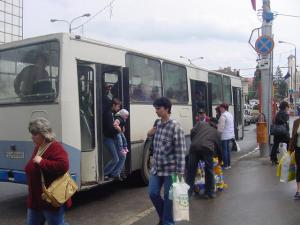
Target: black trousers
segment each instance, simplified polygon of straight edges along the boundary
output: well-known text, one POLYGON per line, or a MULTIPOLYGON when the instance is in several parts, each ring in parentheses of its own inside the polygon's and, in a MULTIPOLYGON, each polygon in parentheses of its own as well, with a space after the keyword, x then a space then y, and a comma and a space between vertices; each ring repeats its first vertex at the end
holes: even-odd
POLYGON ((286 143, 287 145, 287 149, 288 147, 289 141, 289 137, 288 135, 280 136, 276 136, 275 134, 274 139, 274 143, 272 147, 270 156, 270 160, 276 162, 278 161, 277 155, 277 151, 279 146, 279 143, 286 143))
POLYGON ((296 147, 295 151, 296 167, 296 182, 300 182, 300 147, 296 147))
POLYGON ((204 161, 205 165, 205 170, 204 168, 205 174, 205 193, 211 196, 214 192, 214 187, 215 181, 214 177, 213 158, 213 152, 206 148, 204 148, 199 151, 194 151, 190 152, 188 161, 187 182, 187 183, 190 187, 188 194, 191 196, 194 190, 194 186, 196 173, 199 160, 200 160, 204 161))

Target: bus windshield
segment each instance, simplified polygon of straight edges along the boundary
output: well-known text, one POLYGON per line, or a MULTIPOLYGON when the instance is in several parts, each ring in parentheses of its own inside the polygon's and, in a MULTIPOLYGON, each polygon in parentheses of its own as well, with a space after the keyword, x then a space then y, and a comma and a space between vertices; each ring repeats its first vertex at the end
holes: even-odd
POLYGON ((53 101, 57 98, 58 92, 59 62, 59 43, 56 41, 50 41, 31 45, 29 45, 0 51, 0 104, 15 103, 40 102, 43 101, 53 101))

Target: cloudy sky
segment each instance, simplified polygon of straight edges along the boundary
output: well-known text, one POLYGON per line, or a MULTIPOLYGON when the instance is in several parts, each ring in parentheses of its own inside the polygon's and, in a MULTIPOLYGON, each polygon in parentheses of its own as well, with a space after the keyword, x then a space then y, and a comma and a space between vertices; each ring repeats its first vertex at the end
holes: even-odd
MULTIPOLYGON (((242 76, 253 77, 253 70, 247 70, 256 66, 257 53, 247 44, 252 30, 261 26, 261 22, 256 12, 252 9, 251 0, 140 0, 114 0, 112 6, 112 12, 108 7, 84 25, 84 29, 76 29, 73 33, 82 34, 87 37, 116 44, 183 62, 188 62, 178 57, 183 56, 192 59, 199 57, 205 58, 193 61, 196 65, 209 69, 216 69, 229 66, 235 69, 240 69, 242 76)), ((51 33, 68 31, 68 25, 62 22, 50 23, 51 18, 70 20, 85 13, 96 14, 113 0, 24 0, 24 38, 51 33)), ((278 40, 294 43, 300 49, 300 0, 271 0, 271 9, 277 16, 273 23, 273 29, 275 45, 274 52, 274 67, 280 66, 287 67, 287 57, 294 53, 294 46, 286 44, 278 44, 278 40), (279 14, 293 15, 298 17, 287 17, 279 14)), ((75 21, 73 28, 85 22, 88 18, 83 18, 75 21)), ((257 9, 261 9, 263 0, 257 0, 257 9)), ((253 38, 253 43, 257 38, 257 34, 253 38)))

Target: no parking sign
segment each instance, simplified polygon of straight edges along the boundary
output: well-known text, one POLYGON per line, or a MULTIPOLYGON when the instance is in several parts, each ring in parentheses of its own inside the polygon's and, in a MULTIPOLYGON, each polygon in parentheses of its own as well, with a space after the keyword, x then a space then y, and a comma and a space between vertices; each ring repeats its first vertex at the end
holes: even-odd
POLYGON ((264 35, 262 35, 256 40, 255 45, 255 49, 257 53, 264 55, 268 54, 273 50, 274 46, 274 42, 272 38, 268 36, 264 35))

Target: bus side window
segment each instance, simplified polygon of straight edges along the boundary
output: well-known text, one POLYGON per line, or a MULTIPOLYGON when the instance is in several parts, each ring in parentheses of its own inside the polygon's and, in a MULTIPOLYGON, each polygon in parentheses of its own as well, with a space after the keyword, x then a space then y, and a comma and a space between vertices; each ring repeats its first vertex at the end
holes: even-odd
POLYGON ((35 82, 34 81, 32 91, 32 95, 35 95, 35 97, 39 97, 39 96, 43 98, 51 99, 55 97, 55 92, 53 88, 50 80, 39 80, 35 82))

